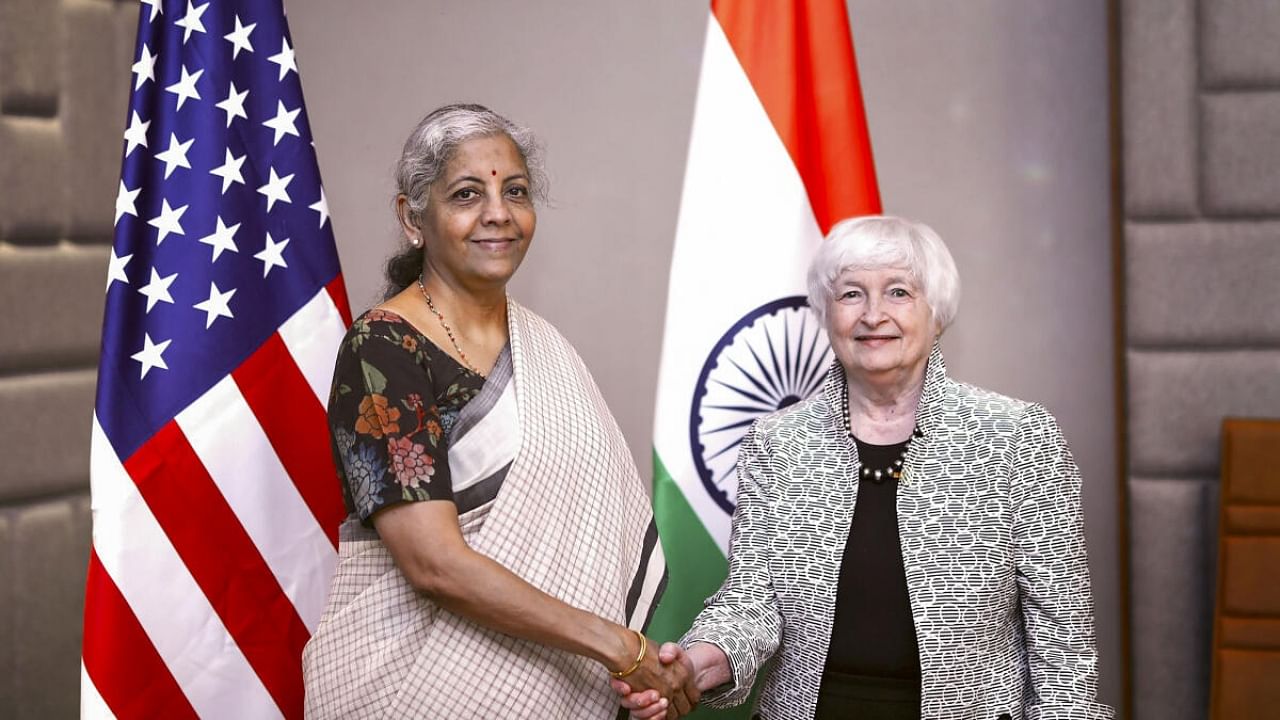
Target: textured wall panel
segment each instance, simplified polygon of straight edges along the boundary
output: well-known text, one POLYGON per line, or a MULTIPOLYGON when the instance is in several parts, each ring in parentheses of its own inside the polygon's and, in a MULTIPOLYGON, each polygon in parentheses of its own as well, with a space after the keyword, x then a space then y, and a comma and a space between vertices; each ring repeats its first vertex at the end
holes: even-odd
POLYGON ((1209 95, 1203 99, 1204 207, 1206 212, 1215 215, 1240 214, 1280 214, 1280 92, 1249 92, 1209 95))
POLYGON ((89 435, 96 375, 95 369, 8 378, 0 378, 0 404, 5 410, 0 416, 0 437, 5 438, 5 460, 0 465, 0 504, 28 497, 43 496, 86 488, 89 464, 89 435))
POLYGON ((132 77, 130 70, 133 44, 132 32, 126 39, 111 29, 124 24, 133 30, 139 8, 132 3, 90 2, 67 4, 66 33, 72 52, 67 53, 61 118, 69 167, 75 171, 68 174, 69 236, 81 241, 110 243, 113 228, 114 202, 118 185, 128 94, 132 77))
POLYGON ((0 202, 0 241, 50 243, 63 236, 66 230, 67 206, 66 176, 61 127, 56 119, 31 118, 0 116, 0 202))
POLYGON ((1212 498, 1217 486, 1211 480, 1134 478, 1129 482, 1130 506, 1131 655, 1133 675, 1134 720, 1202 720, 1208 704, 1208 674, 1187 671, 1205 665, 1210 647, 1211 620, 1203 609, 1212 603, 1213 530, 1212 524, 1216 511, 1212 498))
POLYGON ((1280 347, 1280 222, 1253 222, 1249 223, 1129 223, 1126 228, 1125 279, 1129 299, 1126 304, 1128 341, 1131 345, 1270 345, 1280 347), (1274 312, 1248 313, 1245 308, 1275 308, 1274 312))
POLYGON ((5 578, 0 583, 0 708, 12 708, 18 694, 14 684, 14 618, 11 610, 14 606, 17 593, 13 560, 13 554, 10 550, 13 546, 10 513, 0 506, 0 578, 5 578))
POLYGON ((1129 461, 1131 473, 1138 475, 1217 475, 1220 449, 1220 427, 1223 416, 1264 417, 1280 415, 1280 349, 1254 351, 1191 351, 1161 352, 1132 350, 1128 352, 1129 461))
POLYGON ((51 117, 57 113, 60 90, 59 63, 61 59, 62 41, 60 4, 49 0, 4 0, 0 5, 0 113, 51 117))
POLYGON ((78 709, 78 695, 72 690, 78 686, 84 583, 90 540, 88 504, 84 496, 75 496, 19 508, 13 518, 14 582, 22 589, 12 606, 14 624, 15 684, 20 692, 14 717, 45 718, 74 717, 78 709))
MULTIPOLYGON (((106 247, 86 248, 63 245, 46 248, 14 248, 0 245, 0 307, 7 308, 0 316, 0 373, 74 367, 95 366, 99 350, 109 251, 106 247)), ((138 270, 125 266, 126 273, 138 270)))
POLYGON ((1202 0, 1201 9, 1202 76, 1206 85, 1214 87, 1280 85, 1280 8, 1274 0, 1202 0))
POLYGON ((1124 110, 1122 129, 1126 212, 1129 216, 1194 216, 1198 207, 1196 82, 1195 39, 1195 6, 1193 0, 1124 0, 1121 11, 1121 29, 1124 36, 1121 76, 1124 110))

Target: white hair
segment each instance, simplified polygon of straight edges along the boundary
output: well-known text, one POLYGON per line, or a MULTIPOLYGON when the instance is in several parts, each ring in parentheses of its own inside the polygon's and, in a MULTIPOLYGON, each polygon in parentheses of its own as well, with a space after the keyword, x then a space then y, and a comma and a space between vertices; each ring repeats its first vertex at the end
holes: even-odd
POLYGON ((953 259, 945 244, 935 231, 925 224, 894 216, 883 215, 849 218, 837 223, 828 234, 813 257, 808 272, 808 302, 825 326, 827 305, 833 298, 836 279, 846 270, 877 269, 902 266, 909 271, 912 281, 920 288, 940 331, 946 329, 956 317, 960 294, 959 276, 953 259))

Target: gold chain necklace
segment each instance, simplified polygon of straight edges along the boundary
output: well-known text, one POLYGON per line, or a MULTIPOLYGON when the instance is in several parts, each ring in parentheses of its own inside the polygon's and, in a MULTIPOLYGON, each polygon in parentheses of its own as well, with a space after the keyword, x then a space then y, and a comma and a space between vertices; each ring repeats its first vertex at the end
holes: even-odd
POLYGON ((447 322, 443 314, 436 308, 430 295, 426 290, 424 285, 422 276, 420 276, 417 283, 431 313, 435 315, 443 328, 463 363, 470 371, 484 378, 484 376, 471 362, 461 347, 457 340, 453 331, 447 322))

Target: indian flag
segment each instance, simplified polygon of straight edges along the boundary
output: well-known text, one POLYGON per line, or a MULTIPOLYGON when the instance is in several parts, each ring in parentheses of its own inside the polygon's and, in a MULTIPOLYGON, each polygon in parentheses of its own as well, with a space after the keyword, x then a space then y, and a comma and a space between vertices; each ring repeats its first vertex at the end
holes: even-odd
POLYGON ((650 627, 655 639, 678 638, 725 576, 730 523, 736 495, 737 446, 751 421, 811 394, 820 385, 831 358, 825 335, 804 303, 806 265, 828 228, 847 216, 880 213, 880 203, 844 0, 811 0, 795 3, 766 0, 716 0, 711 6, 671 270, 656 410, 654 449, 654 505, 670 569, 669 587, 650 627))

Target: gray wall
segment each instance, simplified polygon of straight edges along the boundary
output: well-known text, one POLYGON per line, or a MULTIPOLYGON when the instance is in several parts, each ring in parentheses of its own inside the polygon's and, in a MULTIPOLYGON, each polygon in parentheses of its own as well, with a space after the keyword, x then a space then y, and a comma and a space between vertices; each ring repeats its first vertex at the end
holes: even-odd
POLYGON ((1280 166, 1280 6, 1273 0, 1124 0, 1121 4, 1126 339, 1129 527, 1131 540, 1131 610, 1135 717, 1178 720, 1204 717, 1208 704, 1209 656, 1219 491, 1219 426, 1224 416, 1280 416, 1280 166))
MULTIPOLYGON (((425 110, 453 99, 484 102, 536 128, 547 145, 555 205, 541 214, 537 242, 512 291, 563 329, 591 365, 642 466, 647 469, 666 283, 706 15, 705 3, 680 0, 624 3, 572 0, 556 3, 290 0, 290 16, 311 119, 353 305, 360 310, 376 300, 380 264, 396 242, 389 206, 391 168, 404 135, 425 110)), ((1121 684, 1114 489, 1105 1, 1037 0, 851 0, 851 15, 886 209, 931 222, 951 244, 966 283, 960 318, 944 342, 955 376, 1046 404, 1060 418, 1086 475, 1085 501, 1102 647, 1104 701, 1118 703, 1121 684)), ((87 431, 105 271, 137 5, 113 0, 0 0, 0 300, 5 305, 0 359, 0 605, 0 716, 45 717, 73 714, 77 691, 80 608, 87 543, 87 431)), ((743 213, 762 200, 743 187, 743 213)))
MULTIPOLYGON (((591 366, 643 469, 648 467, 658 357, 667 278, 706 15, 701 2, 600 3, 593 0, 539 4, 488 2, 441 6, 404 0, 379 3, 380 14, 339 0, 293 0, 290 15, 315 137, 353 307, 364 308, 376 298, 380 263, 396 241, 389 208, 390 170, 406 133, 426 110, 459 99, 483 102, 535 128, 547 144, 555 206, 541 213, 535 247, 513 284, 513 294, 560 326, 591 366)), ((943 343, 955 376, 1010 394, 1043 402, 1059 417, 1085 474, 1086 517, 1101 640, 1104 701, 1118 704, 1122 687, 1117 556, 1106 3, 1008 0, 941 3, 930 0, 852 0, 849 5, 885 208, 932 223, 953 248, 965 284, 959 319, 943 343)), ((762 200, 743 187, 743 213, 762 200)))

